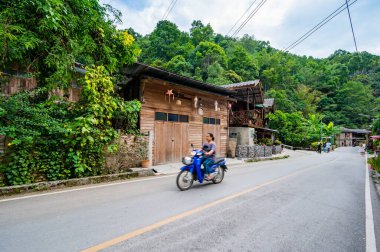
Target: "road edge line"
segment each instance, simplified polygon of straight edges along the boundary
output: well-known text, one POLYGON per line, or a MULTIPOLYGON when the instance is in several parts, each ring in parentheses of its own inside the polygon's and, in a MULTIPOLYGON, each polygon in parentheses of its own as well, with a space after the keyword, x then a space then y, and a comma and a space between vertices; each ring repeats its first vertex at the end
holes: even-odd
POLYGON ((370 181, 369 174, 368 159, 367 152, 365 156, 366 158, 366 171, 365 192, 365 203, 366 211, 365 209, 366 221, 366 252, 375 252, 377 251, 376 246, 376 241, 374 227, 374 222, 372 208, 372 202, 370 188, 369 183, 370 181))

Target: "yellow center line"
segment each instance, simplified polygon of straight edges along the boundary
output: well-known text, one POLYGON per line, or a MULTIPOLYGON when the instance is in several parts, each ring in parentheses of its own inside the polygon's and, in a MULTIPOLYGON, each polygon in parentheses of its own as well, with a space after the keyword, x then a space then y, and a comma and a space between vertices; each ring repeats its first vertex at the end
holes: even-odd
POLYGON ((252 192, 269 185, 292 177, 309 170, 314 169, 323 164, 319 164, 300 171, 297 171, 288 175, 260 184, 249 189, 243 191, 220 199, 207 204, 168 218, 158 222, 150 225, 122 235, 110 240, 89 248, 81 251, 83 252, 90 252, 99 251, 125 241, 156 229, 184 218, 190 216, 207 209, 220 204, 231 200, 252 192))

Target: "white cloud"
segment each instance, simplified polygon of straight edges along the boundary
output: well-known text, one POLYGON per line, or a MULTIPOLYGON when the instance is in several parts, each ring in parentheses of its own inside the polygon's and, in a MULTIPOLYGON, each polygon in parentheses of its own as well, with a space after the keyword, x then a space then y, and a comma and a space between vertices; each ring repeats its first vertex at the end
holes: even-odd
MULTIPOLYGON (((302 1, 292 0, 268 0, 263 6, 241 31, 238 36, 246 34, 254 35, 256 39, 268 41, 276 48, 283 49, 293 42, 345 2, 343 1, 322 0, 318 1, 306 0, 302 1)), ((225 0, 179 0, 168 17, 169 20, 177 24, 181 30, 188 31, 193 20, 200 20, 205 24, 210 23, 216 33, 226 34, 237 20, 246 10, 253 0, 241 0, 237 1, 225 0)), ((354 51, 352 36, 346 10, 338 16, 294 49, 293 53, 310 55, 317 57, 325 57, 339 49, 354 51)), ((380 54, 378 43, 380 39, 380 32, 378 26, 380 19, 377 14, 380 10, 380 3, 376 0, 361 0, 350 7, 358 43, 359 50, 380 54)), ((123 12, 123 28, 131 27, 136 31, 143 34, 151 33, 156 24, 162 17, 172 0, 144 0, 144 7, 140 9, 134 9, 126 4, 129 0, 101 0, 101 2, 109 3, 123 12)), ((261 1, 257 0, 254 7, 261 1)))

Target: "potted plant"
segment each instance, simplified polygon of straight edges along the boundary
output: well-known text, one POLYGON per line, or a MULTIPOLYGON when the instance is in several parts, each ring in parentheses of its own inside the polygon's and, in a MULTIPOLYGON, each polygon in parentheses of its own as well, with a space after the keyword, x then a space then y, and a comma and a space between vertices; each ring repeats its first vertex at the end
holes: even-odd
POLYGON ((148 157, 148 146, 147 142, 142 142, 138 149, 138 153, 141 160, 141 166, 144 168, 148 168, 150 165, 150 161, 148 157))

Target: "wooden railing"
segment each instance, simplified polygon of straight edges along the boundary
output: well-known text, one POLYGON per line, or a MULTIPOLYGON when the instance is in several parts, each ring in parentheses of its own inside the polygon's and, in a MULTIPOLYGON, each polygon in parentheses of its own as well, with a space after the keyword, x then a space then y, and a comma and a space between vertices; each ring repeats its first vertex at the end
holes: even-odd
POLYGON ((229 125, 234 126, 251 126, 264 127, 264 122, 261 116, 260 110, 250 110, 248 111, 234 111, 230 113, 229 121, 229 125))

